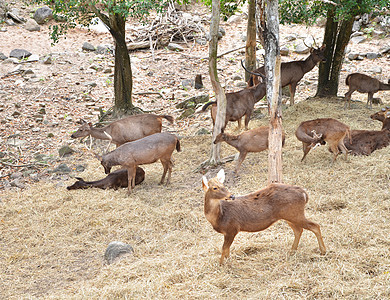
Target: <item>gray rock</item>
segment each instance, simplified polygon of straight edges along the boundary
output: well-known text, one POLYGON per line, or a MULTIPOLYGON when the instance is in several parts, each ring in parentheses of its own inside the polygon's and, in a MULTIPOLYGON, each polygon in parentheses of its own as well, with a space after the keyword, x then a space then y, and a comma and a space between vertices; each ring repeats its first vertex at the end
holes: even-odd
POLYGON ((26 50, 22 49, 13 49, 10 54, 9 57, 13 57, 19 59, 27 58, 28 57, 32 55, 32 53, 26 50))
POLYGON ((20 116, 22 114, 18 111, 14 111, 12 114, 13 117, 16 118, 20 116))
POLYGON ((66 174, 71 172, 71 169, 65 164, 60 164, 58 167, 51 171, 54 173, 59 174, 66 174))
POLYGON ((310 52, 310 50, 307 46, 302 43, 304 42, 302 42, 298 44, 295 49, 294 52, 300 54, 306 54, 310 52))
POLYGON ((241 17, 237 15, 232 15, 232 16, 228 18, 227 23, 236 23, 240 21, 241 21, 241 17))
POLYGON ((53 14, 51 9, 49 7, 45 6, 44 7, 38 8, 35 12, 33 18, 38 24, 43 24, 47 21, 53 18, 53 14))
POLYGON ((86 168, 86 166, 82 165, 77 165, 75 169, 76 172, 83 172, 86 168))
POLYGON ((134 252, 133 248, 131 245, 123 243, 124 242, 114 241, 109 244, 105 252, 104 257, 105 261, 109 264, 113 263, 125 255, 128 255, 134 252))
POLYGON ((372 52, 368 52, 366 55, 367 58, 370 59, 375 59, 379 57, 380 55, 378 53, 372 52))
POLYGON ((16 179, 10 182, 10 184, 11 186, 16 187, 22 189, 23 189, 27 186, 21 181, 23 180, 17 179, 16 179))
POLYGON ((234 75, 232 79, 233 81, 237 81, 242 80, 242 77, 239 75, 234 75))
MULTIPOLYGON (((388 46, 387 46, 380 48, 379 52, 383 55, 383 54, 390 53, 390 45, 388 46)), ((0 54, 0 60, 1 58, 1 52, 0 54)))
POLYGON ((382 73, 382 68, 378 66, 374 66, 370 71, 373 73, 380 74, 382 73))
POLYGON ((193 79, 185 79, 182 81, 182 85, 184 89, 188 89, 194 87, 194 83, 195 84, 193 79))
POLYGON ((200 128, 195 134, 199 136, 200 135, 206 135, 210 134, 210 131, 205 128, 200 128))
POLYGON ((354 44, 358 44, 362 43, 366 41, 366 38, 363 36, 356 36, 352 38, 351 37, 351 42, 354 44))
POLYGON ((280 47, 280 54, 283 56, 288 56, 289 54, 289 48, 287 46, 284 46, 280 47))
POLYGON ((207 41, 206 37, 202 37, 200 38, 196 38, 195 41, 197 44, 202 45, 206 45, 208 41, 207 41))
POLYGON ((351 60, 357 60, 359 56, 359 53, 350 52, 347 56, 348 59, 351 60))
POLYGON ((363 36, 365 34, 363 32, 359 31, 355 32, 353 32, 350 37, 351 38, 359 36, 363 36))
POLYGON ((84 42, 82 46, 82 50, 89 51, 93 52, 94 51, 96 50, 94 46, 91 44, 87 42, 84 42))
POLYGON ((354 21, 352 29, 352 32, 355 32, 360 30, 361 26, 361 20, 356 20, 358 21, 354 21))
POLYGON ((28 56, 27 62, 35 62, 39 61, 39 55, 35 54, 32 54, 29 58, 28 56))
POLYGON ((96 87, 97 85, 97 83, 95 82, 88 82, 83 84, 86 86, 96 87))
POLYGON ((218 32, 220 32, 222 36, 225 36, 226 34, 226 32, 224 28, 223 27, 219 27, 218 32))
POLYGON ((33 19, 29 19, 26 23, 25 25, 25 29, 32 32, 35 31, 40 31, 41 28, 40 27, 38 23, 33 19))
POLYGON ((24 23, 25 21, 25 19, 19 16, 19 10, 15 8, 12 9, 6 13, 6 15, 9 19, 10 18, 17 23, 24 23))
POLYGON ((20 172, 15 172, 11 174, 10 177, 12 179, 17 179, 22 177, 24 175, 20 172))
POLYGON ((61 157, 68 156, 72 154, 73 152, 74 154, 74 150, 68 145, 65 145, 63 146, 58 150, 60 158, 61 157))
POLYGON ((7 56, 0 52, 0 60, 6 60, 7 58, 7 56))
POLYGON ((307 47, 312 47, 315 42, 313 37, 311 36, 307 36, 304 40, 303 44, 309 46, 307 47))
POLYGON ((181 109, 193 108, 197 106, 197 104, 205 103, 209 101, 209 94, 203 94, 199 95, 191 97, 176 105, 176 108, 181 109))
POLYGON ((47 56, 43 59, 43 64, 52 64, 52 57, 49 55, 47 56))
POLYGON ((297 36, 294 34, 290 34, 285 37, 286 41, 288 41, 289 42, 297 39, 297 36))
POLYGON ((169 43, 167 47, 169 50, 174 51, 184 51, 184 48, 181 46, 175 43, 169 43))
POLYGON ((112 51, 105 46, 99 45, 98 45, 96 49, 96 52, 99 54, 108 54, 112 52, 112 51))

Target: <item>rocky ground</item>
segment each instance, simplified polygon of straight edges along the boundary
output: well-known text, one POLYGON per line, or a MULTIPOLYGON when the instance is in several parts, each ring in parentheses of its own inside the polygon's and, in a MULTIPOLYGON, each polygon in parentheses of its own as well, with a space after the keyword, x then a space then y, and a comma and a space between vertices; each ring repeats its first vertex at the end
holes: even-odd
MULTIPOLYGON (((0 24, 0 50, 2 59, 0 63, 0 189, 23 188, 30 182, 42 180, 56 180, 66 179, 84 169, 85 146, 70 138, 71 133, 76 130, 80 119, 97 122, 99 116, 113 105, 113 79, 114 59, 112 54, 106 51, 92 51, 82 49, 85 42, 101 49, 112 48, 113 42, 110 34, 94 29, 77 28, 72 30, 57 44, 51 45, 49 26, 55 21, 45 22, 31 31, 31 17, 36 8, 24 5, 17 0, 8 6, 19 10, 14 12, 29 22, 12 25, 5 23, 0 24), (33 54, 29 59, 17 59, 8 57, 13 49, 24 49, 33 54), (75 153, 61 157, 59 151, 64 146, 69 146, 75 153)), ((130 51, 134 81, 134 103, 146 111, 162 114, 171 114, 177 119, 174 125, 164 124, 164 130, 173 131, 182 136, 194 135, 211 129, 211 122, 208 114, 194 114, 181 118, 183 110, 176 105, 190 97, 201 95, 212 97, 213 93, 208 77, 207 61, 208 45, 192 41, 187 43, 180 43, 182 50, 157 49, 153 53, 149 50, 130 51), (196 74, 203 74, 204 89, 196 90, 190 85, 196 74)), ((363 72, 387 82, 390 72, 390 46, 389 25, 381 26, 380 19, 357 28, 350 43, 341 75, 339 96, 344 95, 346 88, 343 82, 347 74, 353 72, 363 72)), ((283 61, 304 59, 308 54, 295 52, 302 46, 302 40, 310 41, 313 36, 319 45, 323 35, 323 26, 306 27, 301 25, 281 26, 281 44, 289 53, 283 57, 283 61)), ((236 91, 245 86, 240 60, 245 56, 242 48, 223 56, 218 62, 220 78, 227 91, 236 91)), ((219 50, 220 54, 245 46, 246 19, 243 13, 221 24, 226 34, 221 39, 219 50)), ((297 90, 296 101, 303 100, 315 94, 318 71, 317 66, 303 78, 297 90)), ((186 11, 208 32, 208 13, 206 8, 186 11)), ((139 24, 133 21, 128 22, 129 38, 139 24)), ((366 96, 355 93, 353 99, 365 101, 366 96)), ((389 99, 389 94, 377 93, 380 97, 389 99)))

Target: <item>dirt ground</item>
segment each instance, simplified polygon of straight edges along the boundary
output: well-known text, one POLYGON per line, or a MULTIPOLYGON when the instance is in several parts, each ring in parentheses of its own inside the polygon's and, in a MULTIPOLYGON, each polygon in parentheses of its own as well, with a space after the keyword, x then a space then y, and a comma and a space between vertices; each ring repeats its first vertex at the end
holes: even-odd
MULTIPOLYGON (((50 46, 48 25, 43 25, 40 32, 28 32, 22 26, 6 27, 7 31, 0 33, 0 51, 7 55, 12 49, 22 48, 40 56, 53 55, 53 64, 25 63, 22 67, 33 69, 35 76, 27 81, 18 75, 0 79, 0 152, 13 159, 13 166, 3 165, 1 171, 2 188, 0 198, 0 275, 2 299, 156 298, 161 299, 186 298, 214 298, 241 299, 245 298, 290 299, 312 298, 383 299, 390 297, 390 245, 388 237, 390 226, 390 179, 388 169, 390 158, 389 148, 382 149, 367 157, 339 157, 333 165, 327 147, 321 147, 309 153, 305 162, 301 163, 302 149, 293 132, 301 121, 322 117, 337 118, 354 129, 380 130, 381 124, 368 117, 381 107, 375 105, 372 111, 365 108, 366 95, 354 93, 352 110, 344 110, 341 99, 312 99, 316 89, 317 67, 304 76, 295 95, 298 105, 283 110, 283 123, 287 137, 283 153, 283 178, 285 183, 301 186, 308 192, 307 217, 320 224, 328 251, 325 256, 320 256, 315 236, 310 232, 304 231, 297 253, 289 253, 294 234, 283 221, 260 233, 239 233, 232 246, 230 258, 223 267, 218 264, 223 236, 214 231, 203 215, 202 174, 193 171, 208 157, 211 140, 210 134, 196 135, 200 128, 212 129, 209 113, 195 115, 172 124, 164 123, 164 130, 180 135, 183 152, 176 153, 171 186, 158 186, 162 170, 159 163, 145 166, 146 180, 128 197, 125 190, 87 190, 67 191, 65 187, 73 183, 75 175, 90 180, 105 177, 99 162, 86 150, 84 144, 70 138, 80 117, 96 123, 99 108, 106 110, 113 105, 113 87, 111 75, 89 69, 92 64, 113 69, 113 56, 82 52, 81 47, 86 40, 94 45, 113 43, 110 35, 75 28, 58 45, 50 46), (116 240, 131 244, 135 253, 111 265, 104 264, 103 255, 108 244, 116 240), (48 171, 63 163, 72 168, 70 175, 54 175, 48 171), (58 149, 67 143, 77 152, 66 158, 58 157, 58 149), (37 154, 46 156, 45 166, 17 167, 35 163, 37 154), (14 173, 20 173, 24 188, 10 185, 14 173), (34 117, 43 107, 46 111, 42 121, 34 117), (24 142, 16 147, 8 143, 12 138, 24 142), (79 163, 86 167, 82 173, 74 170, 79 163), (95 81, 96 87, 85 85, 95 81), (16 111, 20 112, 19 116, 11 116, 16 111)), ((200 93, 212 94, 207 68, 208 47, 190 43, 183 53, 162 49, 156 51, 154 60, 149 50, 131 52, 134 75, 134 93, 160 92, 164 98, 156 94, 134 95, 134 102, 145 110, 180 117, 181 111, 174 106, 190 96, 200 93), (183 79, 193 79, 196 74, 203 74, 205 89, 200 92, 182 87, 183 79)), ((232 176, 235 161, 223 166, 227 173, 226 187, 236 194, 244 194, 265 187, 267 182, 267 151, 248 155, 242 166, 241 177, 232 176)), ((360 71, 386 81, 390 74, 389 54, 377 59, 346 62, 341 73, 339 97, 347 91, 344 81, 348 73, 360 71), (383 68, 381 74, 370 72, 376 66, 383 68)), ((218 62, 221 79, 228 91, 239 89, 231 78, 235 75, 244 76, 239 61, 245 56, 241 50, 222 57, 218 62)), ((244 19, 234 24, 222 23, 227 33, 220 43, 220 52, 239 47, 246 25, 244 19)), ((281 26, 281 44, 288 44, 285 36, 294 33, 304 36, 313 34, 317 41, 322 41, 323 27, 281 26)), ((365 43, 349 46, 352 51, 374 52, 390 43, 390 36, 369 38, 365 43)), ((0 63, 0 77, 12 71, 17 65, 0 63)), ((390 92, 381 92, 375 95, 381 98, 385 105, 390 105, 390 92)), ((250 121, 250 128, 267 124, 268 117, 250 121)), ((223 143, 223 156, 237 153, 234 149, 223 143)), ((303 59, 306 55, 292 54, 282 60, 303 59)), ((206 177, 214 176, 219 169, 208 171, 206 177)), ((208 11, 196 10, 204 15, 208 11)))

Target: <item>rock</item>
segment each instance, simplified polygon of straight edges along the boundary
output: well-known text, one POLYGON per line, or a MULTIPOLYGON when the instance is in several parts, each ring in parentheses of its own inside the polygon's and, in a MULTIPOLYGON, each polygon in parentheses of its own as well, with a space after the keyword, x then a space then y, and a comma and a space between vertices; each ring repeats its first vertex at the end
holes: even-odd
POLYGON ((35 62, 39 61, 39 55, 35 54, 32 54, 29 58, 28 56, 27 62, 35 62))
POLYGON ((237 81, 242 80, 242 76, 238 75, 234 75, 232 79, 233 81, 237 81))
POLYGON ((375 59, 379 57, 380 55, 378 53, 372 52, 368 52, 366 55, 367 59, 375 59))
MULTIPOLYGON (((385 46, 381 48, 380 47, 379 53, 380 51, 381 55, 388 53, 390 53, 390 46, 385 46)), ((1 58, 1 52, 0 54, 0 60, 1 58)))
POLYGON ((184 89, 188 89, 194 87, 194 83, 195 83, 193 79, 185 79, 182 81, 182 85, 184 89))
POLYGON ((180 120, 186 118, 187 118, 195 113, 195 109, 193 108, 189 108, 185 110, 178 118, 180 120))
POLYGON ((357 60, 359 56, 359 53, 350 52, 349 54, 348 52, 347 58, 350 60, 357 60))
POLYGON ((209 94, 203 94, 199 95, 191 97, 176 105, 176 108, 179 109, 193 108, 197 106, 197 104, 205 103, 209 101, 209 94))
POLYGON ((304 40, 303 42, 305 46, 307 45, 308 47, 312 47, 315 42, 313 37, 311 36, 307 36, 304 40))
POLYGON ((96 50, 94 46, 91 44, 87 42, 84 42, 82 46, 82 50, 89 51, 93 52, 94 51, 96 50))
POLYGON ((95 82, 88 82, 83 84, 86 86, 96 87, 97 85, 97 83, 95 82))
POLYGON ((363 32, 359 31, 352 33, 350 37, 351 38, 359 36, 363 36, 365 34, 363 32))
POLYGON ((242 81, 236 83, 236 87, 246 88, 247 87, 247 83, 242 81))
POLYGON ((9 19, 10 18, 17 23, 24 23, 25 21, 25 19, 19 16, 19 10, 15 8, 12 9, 6 13, 6 15, 9 19))
POLYGON ((112 50, 107 47, 103 45, 98 45, 96 49, 96 52, 99 54, 107 54, 112 53, 112 50))
POLYGON ((19 179, 16 179, 10 182, 10 184, 11 186, 16 187, 22 189, 23 189, 27 186, 19 179))
POLYGON ((202 45, 206 45, 208 41, 207 41, 206 37, 202 37, 200 38, 196 38, 195 41, 197 44, 202 45))
POLYGON ((6 143, 8 145, 17 147, 22 146, 27 143, 26 142, 25 140, 21 140, 17 138, 9 138, 6 143))
POLYGON ((280 47, 280 54, 283 56, 288 56, 289 54, 289 48, 287 46, 284 46, 280 47))
POLYGON ((175 43, 169 43, 167 47, 169 50, 174 51, 183 51, 184 49, 183 47, 175 43))
POLYGON ((53 18, 53 14, 51 9, 49 7, 45 6, 44 7, 38 8, 35 12, 33 16, 33 19, 39 24, 43 24, 47 21, 53 18))
POLYGON ((7 56, 6 56, 2 53, 0 51, 0 60, 6 60, 7 58, 7 56))
POLYGON ((361 26, 361 20, 356 20, 358 21, 354 21, 352 29, 352 32, 356 32, 360 30, 361 26))
POLYGON ((43 64, 52 64, 52 57, 49 55, 47 56, 43 59, 43 64))
POLYGON ((18 111, 14 111, 12 114, 13 117, 16 118, 20 116, 22 114, 18 111))
POLYGON ((38 23, 33 19, 29 19, 25 25, 25 29, 31 32, 36 31, 40 31, 41 28, 40 27, 38 23))
POLYGON ((118 260, 120 258, 126 255, 133 253, 134 251, 132 246, 118 241, 114 241, 109 244, 105 252, 104 257, 105 261, 109 264, 111 264, 118 260))
POLYGON ((86 168, 86 166, 82 165, 77 165, 75 169, 76 172, 83 172, 86 168))
POLYGON ((28 57, 32 55, 32 53, 26 50, 22 49, 16 49, 12 50, 9 56, 9 57, 13 57, 19 59, 23 59, 28 57))
POLYGON ((226 35, 226 31, 225 30, 223 27, 219 27, 218 31, 222 36, 221 37, 226 35))
POLYGON ((58 150, 60 158, 61 157, 67 156, 71 155, 74 151, 69 145, 65 145, 63 146, 58 150))
POLYGON ((300 42, 296 47, 294 51, 295 53, 302 54, 306 54, 310 52, 310 50, 307 46, 302 43, 304 42, 300 42))
POLYGON ((232 23, 236 23, 240 21, 241 21, 241 17, 237 15, 232 15, 232 16, 228 18, 227 23, 232 24, 232 23))
POLYGON ((22 177, 24 175, 20 172, 15 172, 11 174, 10 177, 12 179, 18 179, 22 177))
POLYGON ((382 72, 382 68, 378 66, 374 66, 370 71, 370 72, 378 74, 381 74, 382 72))
POLYGON ((366 38, 363 36, 356 36, 352 38, 351 39, 350 41, 354 44, 358 44, 362 43, 366 41, 366 38))
POLYGON ((60 164, 58 167, 51 171, 54 173, 59 174, 66 174, 71 172, 71 169, 65 164, 60 164))

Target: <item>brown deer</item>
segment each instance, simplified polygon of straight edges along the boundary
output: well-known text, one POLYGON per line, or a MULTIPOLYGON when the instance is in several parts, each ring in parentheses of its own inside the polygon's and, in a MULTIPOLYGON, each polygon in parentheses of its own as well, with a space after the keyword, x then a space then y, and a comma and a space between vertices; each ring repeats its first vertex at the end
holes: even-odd
POLYGON ((133 141, 155 133, 161 132, 162 126, 162 119, 164 118, 173 124, 174 119, 172 116, 166 115, 144 114, 139 115, 134 115, 113 122, 107 126, 100 128, 93 127, 91 123, 88 123, 82 120, 83 124, 76 132, 71 135, 72 138, 80 138, 89 136, 89 135, 95 138, 110 141, 106 151, 108 150, 111 143, 114 143, 117 147, 127 142, 133 141))
MULTIPOLYGON (((121 188, 128 187, 128 173, 127 169, 121 169, 113 172, 109 174, 104 178, 100 180, 94 181, 85 181, 82 178, 76 177, 77 181, 72 185, 67 187, 68 190, 83 189, 94 187, 104 189, 112 189, 117 190, 115 189, 121 188)), ((145 175, 145 171, 140 167, 136 167, 135 186, 140 184, 144 181, 145 175)))
POLYGON ((132 142, 125 143, 114 150, 100 157, 98 156, 104 169, 106 174, 109 174, 112 166, 120 165, 128 170, 128 194, 130 194, 135 185, 136 167, 143 164, 150 164, 160 160, 164 169, 160 184, 163 184, 167 171, 168 173, 166 184, 170 183, 171 174, 173 165, 172 158, 172 154, 175 149, 179 152, 181 151, 180 147, 180 143, 178 139, 175 135, 168 133, 157 133, 132 142))
MULTIPOLYGON (((374 120, 377 120, 383 123, 385 121, 386 117, 388 112, 390 112, 390 106, 385 106, 387 107, 383 108, 379 111, 371 115, 370 118, 374 120)), ((382 129, 384 129, 385 125, 383 124, 382 129)))
MULTIPOLYGON (((290 94, 290 105, 294 105, 294 98, 296 89, 298 82, 302 79, 304 75, 310 71, 320 62, 326 60, 325 56, 325 52, 326 44, 317 49, 311 48, 309 56, 305 60, 301 61, 295 61, 285 62, 281 64, 281 83, 282 87, 289 86, 290 94)), ((252 86, 256 85, 259 79, 258 74, 265 74, 265 70, 264 66, 263 66, 251 72, 249 71, 252 75, 248 81, 248 86, 252 86)))
POLYGON ((304 154, 301 161, 303 161, 310 150, 318 145, 323 145, 326 143, 328 143, 332 153, 334 154, 333 162, 335 161, 339 153, 339 147, 345 155, 347 161, 347 157, 348 151, 343 142, 345 137, 351 138, 351 132, 349 127, 343 123, 337 120, 330 118, 322 118, 313 120, 305 121, 300 124, 296 131, 296 137, 302 142, 303 146, 303 150, 304 154))
POLYGON ((358 73, 352 73, 347 76, 346 81, 346 85, 349 86, 349 90, 345 95, 345 103, 344 107, 346 107, 348 101, 348 108, 350 108, 350 104, 351 96, 354 91, 357 91, 361 93, 368 93, 368 97, 366 107, 370 106, 370 109, 372 109, 372 102, 374 93, 375 93, 381 90, 390 90, 390 79, 388 84, 383 83, 377 79, 364 74, 358 73))
MULTIPOLYGON (((225 124, 222 129, 223 131, 229 121, 238 121, 238 129, 242 128, 241 127, 241 118, 245 115, 245 130, 248 130, 248 126, 250 118, 254 108, 255 103, 262 99, 265 95, 266 91, 266 86, 264 82, 259 82, 256 86, 244 89, 237 92, 230 93, 226 93, 226 99, 227 103, 226 110, 225 124)), ((202 108, 202 112, 206 110, 208 106, 212 105, 211 115, 213 122, 213 126, 215 123, 217 112, 217 102, 214 101, 206 103, 202 108)))
POLYGON ((390 111, 387 111, 384 117, 382 130, 351 130, 351 142, 346 137, 344 140, 344 144, 351 154, 356 155, 369 155, 376 150, 381 149, 390 145, 390 111))
MULTIPOLYGON (((264 150, 268 149, 268 138, 269 126, 263 126, 251 130, 245 131, 238 135, 231 135, 224 133, 220 133, 216 138, 214 142, 215 144, 224 141, 235 148, 239 151, 239 155, 237 163, 235 169, 235 173, 238 174, 240 167, 246 156, 248 152, 260 152, 264 150)), ((285 134, 283 131, 282 141, 282 145, 284 145, 285 139, 285 134)))
POLYGON ((300 187, 284 184, 275 183, 269 185, 265 188, 243 196, 235 197, 223 186, 225 175, 223 169, 218 172, 216 177, 209 180, 204 176, 202 182, 204 192, 205 190, 204 211, 206 218, 211 224, 216 231, 224 235, 224 241, 220 263, 221 265, 226 257, 228 259, 230 252, 230 247, 235 237, 240 231, 251 232, 256 232, 264 230, 279 220, 285 220, 294 232, 295 238, 291 249, 296 251, 304 228, 311 231, 316 235, 319 244, 320 252, 323 256, 326 252, 326 249, 322 237, 319 225, 305 218, 304 208, 309 199, 307 193, 300 187))

